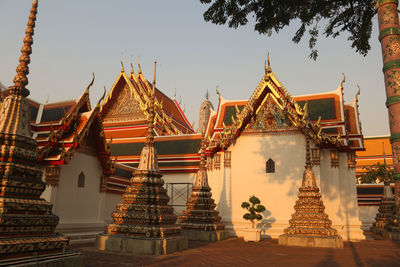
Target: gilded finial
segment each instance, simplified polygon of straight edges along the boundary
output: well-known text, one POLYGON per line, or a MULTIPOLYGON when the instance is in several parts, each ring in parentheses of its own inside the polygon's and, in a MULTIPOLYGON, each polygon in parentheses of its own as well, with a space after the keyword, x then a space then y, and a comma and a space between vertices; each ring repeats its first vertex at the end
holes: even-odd
POLYGON ((264 69, 265 67, 265 73, 269 73, 273 70, 271 70, 270 62, 269 51, 267 54, 267 61, 266 59, 265 64, 264 69))
POLYGON ((138 59, 138 69, 139 67, 138 73, 141 74, 142 74, 142 72, 140 62, 140 56, 138 59))
POLYGON ((150 102, 148 108, 148 118, 147 122, 148 122, 147 132, 146 141, 146 146, 153 146, 154 144, 154 132, 153 132, 155 121, 155 105, 154 107, 155 101, 155 94, 156 72, 156 61, 154 61, 154 74, 153 78, 152 91, 153 91, 150 95, 150 102))
POLYGON ((346 79, 346 77, 344 73, 342 73, 343 77, 343 79, 340 85, 343 89, 343 84, 345 83, 346 79))
POLYGON ((205 96, 206 100, 209 100, 209 94, 207 89, 206 91, 206 95, 205 96))
POLYGON ((24 43, 21 49, 21 55, 19 59, 19 64, 16 69, 17 73, 13 80, 15 86, 10 86, 9 89, 10 93, 16 95, 21 95, 25 97, 29 95, 29 91, 25 88, 28 83, 28 79, 27 76, 29 73, 30 54, 32 53, 32 49, 34 30, 36 18, 38 4, 38 0, 33 0, 27 25, 25 32, 25 37, 23 40, 24 43))
POLYGON ((174 91, 173 100, 177 99, 176 98, 176 88, 174 88, 174 91))
POLYGON ((153 91, 152 93, 155 94, 155 90, 156 76, 156 67, 157 61, 154 61, 154 67, 153 82, 153 89, 152 87, 153 91))
POLYGON ((130 74, 133 74, 134 73, 133 62, 133 56, 131 56, 130 67, 131 65, 131 70, 130 74))
POLYGON ((360 94, 360 86, 358 85, 357 84, 358 90, 355 96, 356 103, 357 101, 358 103, 358 97, 360 94))
POLYGON ((104 90, 103 94, 96 104, 96 107, 100 107, 101 100, 102 101, 103 101, 105 97, 106 93, 106 86, 104 86, 104 90))
POLYGON ((92 79, 88 86, 87 87, 85 91, 85 94, 88 94, 89 92, 90 87, 93 85, 95 79, 95 75, 93 71, 92 74, 92 79))
POLYGON ((121 61, 120 59, 121 67, 121 72, 125 72, 123 62, 123 53, 121 53, 121 61))
MULTIPOLYGON (((46 95, 45 105, 46 104, 48 104, 49 100, 49 95, 46 95)), ((65 113, 65 112, 64 111, 64 113, 65 113)))
POLYGON ((180 95, 178 104, 181 105, 181 97, 180 95))
POLYGON ((216 92, 219 97, 221 97, 221 95, 218 89, 218 84, 216 87, 216 92))

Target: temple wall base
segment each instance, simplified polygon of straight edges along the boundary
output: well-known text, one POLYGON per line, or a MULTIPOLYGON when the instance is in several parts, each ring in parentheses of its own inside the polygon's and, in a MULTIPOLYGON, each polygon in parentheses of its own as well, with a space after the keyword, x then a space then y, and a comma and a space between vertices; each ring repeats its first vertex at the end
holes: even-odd
POLYGON ((182 229, 182 234, 187 237, 188 240, 203 241, 208 241, 212 242, 221 241, 229 238, 230 234, 228 230, 208 231, 194 230, 190 230, 182 229))
POLYGON ((97 236, 103 232, 106 228, 107 224, 103 222, 103 223, 99 222, 95 223, 82 223, 78 222, 74 223, 66 223, 60 222, 55 231, 62 233, 66 237, 70 238, 69 244, 91 243, 95 241, 97 236))
POLYGON ((280 245, 291 246, 314 247, 340 248, 343 248, 343 241, 341 237, 339 236, 328 237, 322 236, 306 236, 294 235, 290 235, 282 234, 284 235, 280 235, 278 240, 279 244, 280 245))
POLYGON ((74 251, 69 251, 71 252, 66 252, 48 255, 39 256, 23 258, 8 260, 0 260, 0 266, 8 266, 41 267, 81 267, 85 266, 85 261, 84 255, 74 251))
POLYGON ((400 240, 400 232, 391 232, 384 230, 382 233, 384 238, 386 239, 393 240, 400 240))
MULTIPOLYGON (((365 240, 366 238, 361 228, 361 224, 357 223, 346 225, 340 224, 336 221, 333 221, 332 227, 338 231, 338 235, 345 241, 358 241, 365 240)), ((256 224, 256 227, 261 230, 261 239, 277 238, 284 233, 284 229, 290 225, 288 223, 289 219, 282 219, 274 222, 261 222, 256 224)), ((222 223, 226 224, 225 225, 225 229, 229 231, 231 236, 244 237, 244 229, 249 227, 249 222, 245 221, 242 219, 233 220, 233 222, 227 218, 223 218, 222 223)))
POLYGON ((118 252, 131 253, 137 255, 152 255, 156 256, 169 254, 178 251, 184 250, 188 248, 188 241, 186 237, 182 235, 164 238, 149 238, 133 237, 124 235, 106 234, 97 235, 96 244, 97 249, 118 252))

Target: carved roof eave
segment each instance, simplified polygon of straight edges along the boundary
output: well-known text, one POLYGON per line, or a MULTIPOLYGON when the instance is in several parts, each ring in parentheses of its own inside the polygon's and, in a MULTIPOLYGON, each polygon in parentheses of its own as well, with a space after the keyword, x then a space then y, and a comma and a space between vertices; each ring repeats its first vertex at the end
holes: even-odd
POLYGON ((210 139, 208 149, 214 151, 214 152, 227 149, 240 135, 255 114, 255 111, 261 103, 260 96, 266 97, 266 90, 270 91, 276 99, 280 99, 280 105, 282 109, 289 117, 294 124, 296 126, 304 132, 305 132, 305 126, 308 124, 311 130, 309 134, 316 144, 325 146, 340 147, 341 145, 340 136, 336 137, 332 137, 322 132, 321 126, 319 122, 314 123, 305 116, 303 108, 295 101, 272 71, 265 74, 242 110, 237 112, 237 118, 230 127, 223 126, 223 129, 219 136, 218 140, 210 139))
MULTIPOLYGON (((167 132, 170 135, 180 135, 184 133, 180 130, 175 126, 175 122, 181 124, 173 118, 173 114, 169 115, 164 111, 162 103, 159 102, 157 98, 155 98, 155 109, 156 113, 155 120, 155 124, 157 123, 159 126, 160 132, 157 133, 157 135, 161 135, 163 131, 167 132)), ((149 96, 148 92, 152 89, 150 85, 147 80, 142 73, 137 74, 137 77, 133 72, 130 76, 137 86, 140 94, 143 98, 141 101, 146 108, 144 111, 147 117, 148 116, 147 107, 145 103, 149 103, 149 96), (144 89, 142 83, 146 87, 144 89), (139 79, 142 81, 140 83, 139 79)), ((136 91, 134 86, 130 79, 128 79, 131 90, 136 91)))
POLYGON ((39 159, 42 159, 47 156, 50 151, 55 147, 56 147, 58 143, 61 139, 65 131, 69 130, 71 126, 71 123, 77 119, 80 109, 85 105, 90 111, 90 104, 89 93, 86 89, 85 91, 77 101, 75 105, 67 112, 64 115, 61 119, 59 124, 63 126, 58 130, 54 131, 50 123, 50 133, 48 139, 48 143, 44 146, 38 149, 39 159))
POLYGON ((97 126, 99 132, 97 133, 100 139, 100 144, 98 144, 98 157, 102 166, 104 174, 109 175, 113 173, 115 168, 115 161, 112 161, 110 157, 111 149, 111 141, 107 143, 106 140, 102 123, 100 111, 100 106, 96 106, 91 112, 83 128, 79 132, 75 129, 73 134, 72 141, 71 141, 73 145, 67 148, 64 146, 64 142, 62 140, 58 140, 56 143, 55 149, 61 149, 60 153, 55 157, 46 157, 42 160, 51 164, 57 164, 66 163, 72 158, 74 154, 76 149, 80 146, 89 133, 91 127, 96 119, 98 120, 97 126))

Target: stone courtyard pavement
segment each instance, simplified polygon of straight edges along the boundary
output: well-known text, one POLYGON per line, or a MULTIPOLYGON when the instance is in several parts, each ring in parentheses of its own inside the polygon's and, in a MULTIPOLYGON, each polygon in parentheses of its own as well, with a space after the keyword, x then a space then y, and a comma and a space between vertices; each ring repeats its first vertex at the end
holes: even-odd
POLYGON ((279 246, 276 239, 267 239, 257 243, 245 243, 242 238, 231 238, 220 242, 211 243, 194 241, 189 241, 189 249, 171 254, 157 257, 140 257, 127 254, 118 253, 100 252, 96 250, 92 244, 87 244, 75 245, 72 247, 84 253, 87 267, 107 266, 112 267, 143 266, 249 266, 349 266, 378 266, 383 267, 396 266, 400 266, 400 241, 379 240, 367 240, 359 242, 344 242, 344 249, 314 248, 289 247, 279 246))

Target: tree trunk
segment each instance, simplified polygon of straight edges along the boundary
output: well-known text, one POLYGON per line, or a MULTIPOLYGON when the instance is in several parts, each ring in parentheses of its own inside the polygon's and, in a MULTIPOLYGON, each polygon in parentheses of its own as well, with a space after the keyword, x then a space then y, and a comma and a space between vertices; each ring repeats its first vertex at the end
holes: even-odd
POLYGON ((391 134, 390 139, 392 146, 393 163, 395 172, 394 178, 395 182, 396 197, 397 205, 399 205, 400 173, 400 32, 398 10, 398 0, 376 0, 376 6, 378 14, 379 28, 380 33, 379 38, 381 45, 383 61, 383 70, 385 81, 386 94, 387 98, 386 105, 388 109, 390 129, 391 134))

